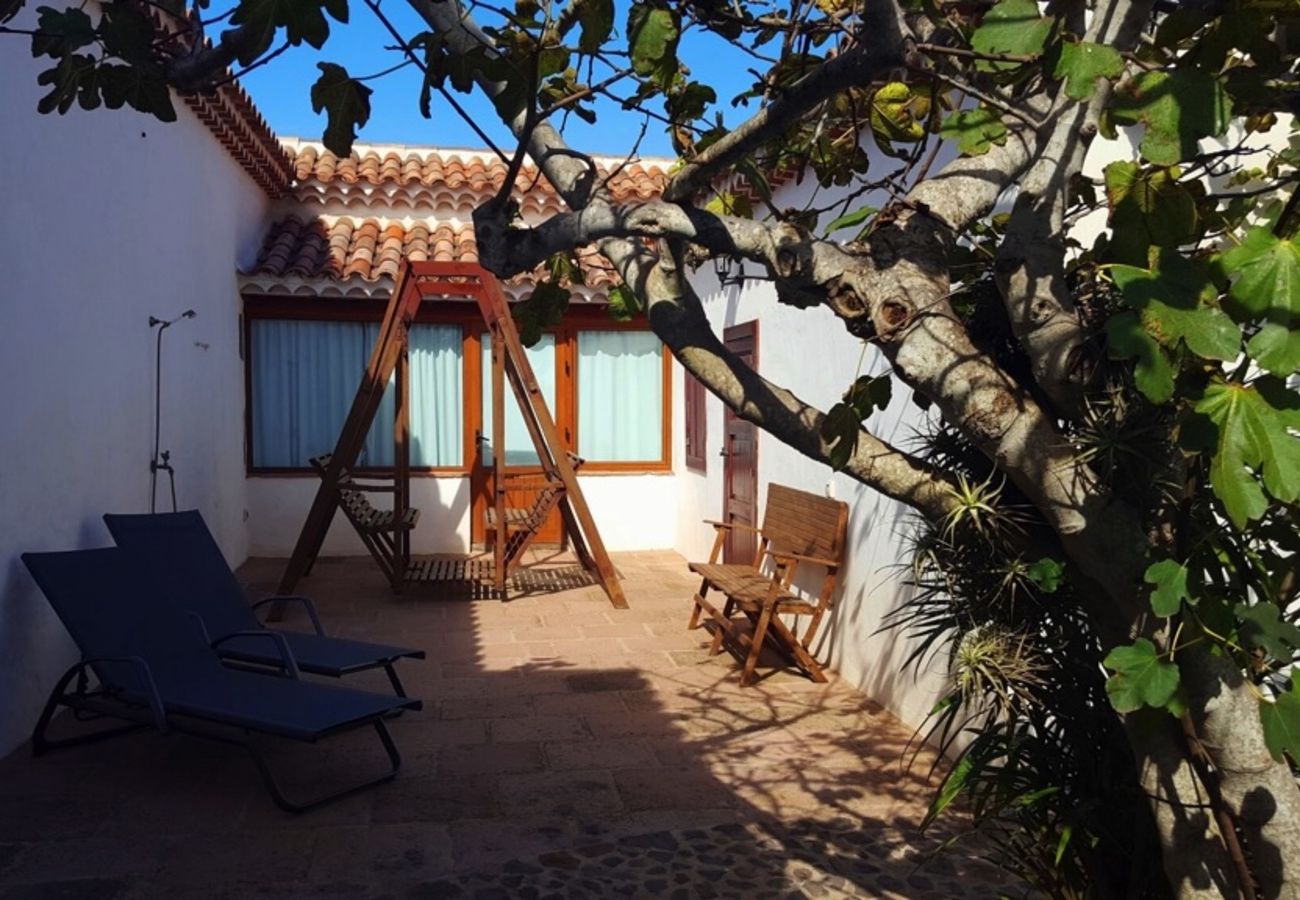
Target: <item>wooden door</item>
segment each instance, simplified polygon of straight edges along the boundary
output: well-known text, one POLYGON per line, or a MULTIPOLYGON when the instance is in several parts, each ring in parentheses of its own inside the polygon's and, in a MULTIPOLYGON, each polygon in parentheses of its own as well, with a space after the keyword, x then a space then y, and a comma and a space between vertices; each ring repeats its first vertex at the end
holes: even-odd
MULTIPOLYGON (((472 541, 482 543, 486 534, 486 512, 492 503, 495 489, 493 455, 496 450, 492 443, 491 352, 488 336, 481 336, 481 384, 479 409, 467 412, 478 417, 473 467, 471 471, 472 511, 472 541)), ((506 398, 505 471, 507 478, 542 479, 542 470, 513 393, 507 380, 505 392, 506 398)), ((556 403, 561 392, 556 388, 565 344, 548 332, 537 345, 525 351, 553 416, 559 421, 556 403)), ((559 544, 562 536, 562 521, 558 509, 550 514, 536 537, 537 542, 559 544)), ((507 491, 506 506, 513 508, 531 508, 537 500, 537 489, 507 491)))
MULTIPOLYGON (((757 440, 757 427, 735 415, 724 406, 723 465, 723 521, 741 523, 756 528, 758 523, 757 440)), ((744 362, 756 369, 758 364, 758 322, 750 321, 726 328, 723 335, 726 347, 744 362)), ((724 563, 749 563, 754 561, 757 553, 757 538, 753 532, 743 529, 731 529, 724 547, 724 563)))

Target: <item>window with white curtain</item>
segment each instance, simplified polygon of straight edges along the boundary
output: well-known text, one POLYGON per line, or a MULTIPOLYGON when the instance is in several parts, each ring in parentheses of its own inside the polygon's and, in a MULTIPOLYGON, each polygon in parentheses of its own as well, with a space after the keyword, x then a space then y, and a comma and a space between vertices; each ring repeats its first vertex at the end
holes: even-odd
MULTIPOLYGON (((330 452, 336 443, 378 335, 379 323, 272 320, 256 320, 251 323, 252 465, 256 468, 306 468, 311 457, 330 452)), ((462 333, 459 326, 413 324, 409 344, 411 407, 411 465, 418 467, 460 466, 463 461, 463 400, 462 333)), ((378 467, 394 465, 394 388, 390 382, 357 465, 378 467)))
POLYGON ((660 461, 663 455, 664 402, 662 344, 652 332, 626 330, 616 331, 577 331, 577 453, 587 460, 605 462, 641 462, 660 461))
MULTIPOLYGON (((539 464, 539 458, 508 379, 504 384, 505 404, 504 463, 509 466, 534 466, 539 464)), ((554 417, 556 408, 556 336, 551 333, 544 333, 539 341, 525 351, 536 381, 554 417)), ((482 436, 486 439, 483 444, 483 466, 493 465, 492 429, 493 409, 491 362, 491 335, 484 334, 482 340, 482 436)))

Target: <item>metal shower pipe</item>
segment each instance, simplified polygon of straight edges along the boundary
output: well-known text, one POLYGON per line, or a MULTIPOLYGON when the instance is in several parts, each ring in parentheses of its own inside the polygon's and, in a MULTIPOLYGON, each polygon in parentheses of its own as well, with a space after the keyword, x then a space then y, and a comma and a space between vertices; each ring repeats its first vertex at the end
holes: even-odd
POLYGON ((181 319, 192 319, 197 315, 193 309, 189 309, 168 321, 151 315, 149 319, 149 328, 158 327, 156 343, 155 366, 155 407, 154 430, 154 450, 150 465, 151 479, 150 513, 156 512, 156 486, 159 471, 164 470, 168 473, 173 512, 177 511, 174 470, 170 462, 170 451, 160 451, 161 381, 161 352, 163 332, 181 319))

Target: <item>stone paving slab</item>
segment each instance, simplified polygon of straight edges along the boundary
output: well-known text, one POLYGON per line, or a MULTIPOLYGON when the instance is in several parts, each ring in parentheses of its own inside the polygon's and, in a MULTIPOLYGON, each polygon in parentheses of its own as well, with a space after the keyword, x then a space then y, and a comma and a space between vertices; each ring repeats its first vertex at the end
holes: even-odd
POLYGON ((916 844, 933 851, 937 838, 899 844, 898 835, 845 818, 824 822, 737 824, 643 834, 566 850, 556 850, 413 886, 404 895, 413 898, 521 898, 575 898, 645 897, 696 900, 727 897, 764 898, 908 898, 912 900, 952 900, 993 897, 1009 888, 995 869, 977 860, 927 856, 916 844))
MULTIPOLYGON (((0 900, 139 900, 146 898, 421 898, 455 887, 473 896, 539 896, 556 866, 513 872, 510 884, 492 879, 507 864, 535 867, 544 854, 573 854, 601 843, 617 847, 610 875, 586 871, 608 856, 555 856, 583 860, 573 871, 594 880, 593 896, 656 893, 635 879, 661 864, 672 879, 668 895, 708 896, 713 876, 705 871, 752 869, 765 890, 813 896, 898 896, 931 889, 909 881, 916 874, 912 857, 928 840, 915 835, 933 787, 925 778, 930 759, 924 752, 911 769, 903 765, 912 732, 847 684, 814 685, 795 672, 770 670, 755 687, 740 688, 737 662, 726 654, 710 657, 705 630, 687 631, 693 582, 683 561, 672 552, 614 554, 625 576, 631 610, 613 610, 599 589, 521 595, 507 601, 451 599, 428 585, 414 585, 397 597, 367 559, 321 559, 300 588, 317 601, 322 620, 334 634, 426 648, 429 658, 399 663, 409 693, 424 700, 426 708, 391 722, 392 733, 405 759, 394 782, 298 817, 276 809, 240 748, 179 736, 144 733, 32 759, 27 747, 0 761, 0 900), (674 862, 650 856, 664 848, 621 841, 668 833, 682 847, 674 862), (699 856, 704 843, 735 863, 724 867, 699 856), (787 870, 787 862, 798 858, 810 869, 787 870)), ((370 733, 343 733, 314 745, 258 741, 290 786, 302 791, 350 781, 383 766, 382 752, 370 733)), ((276 582, 283 560, 251 560, 238 573, 254 591, 276 582)), ((940 859, 964 882, 983 870, 974 858, 940 859)), ((388 691, 383 674, 361 672, 344 683, 376 691, 388 691)), ((282 627, 310 627, 293 609, 282 627)))

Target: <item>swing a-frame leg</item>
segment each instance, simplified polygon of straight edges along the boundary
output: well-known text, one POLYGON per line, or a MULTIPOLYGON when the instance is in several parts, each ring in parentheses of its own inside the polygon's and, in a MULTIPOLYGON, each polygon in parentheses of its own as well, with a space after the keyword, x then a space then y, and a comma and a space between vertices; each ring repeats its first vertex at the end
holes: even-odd
POLYGON ((409 506, 409 375, 407 363, 407 334, 420 305, 426 299, 454 297, 474 299, 491 336, 492 364, 494 494, 488 516, 489 530, 493 531, 493 582, 500 596, 551 512, 558 506, 565 532, 584 568, 596 579, 616 608, 628 605, 576 476, 577 458, 566 451, 522 345, 500 285, 492 275, 475 264, 406 262, 399 273, 369 364, 333 453, 314 461, 322 481, 279 587, 280 593, 290 594, 317 558, 336 510, 341 508, 396 591, 401 589, 410 566, 410 536, 419 514, 409 506), (507 487, 503 458, 505 423, 504 392, 509 384, 543 469, 536 502, 529 510, 508 510, 505 501, 507 487), (394 381, 397 401, 394 428, 395 461, 393 485, 363 485, 351 474, 390 380, 394 381), (382 491, 393 495, 391 512, 371 505, 365 494, 382 491))

